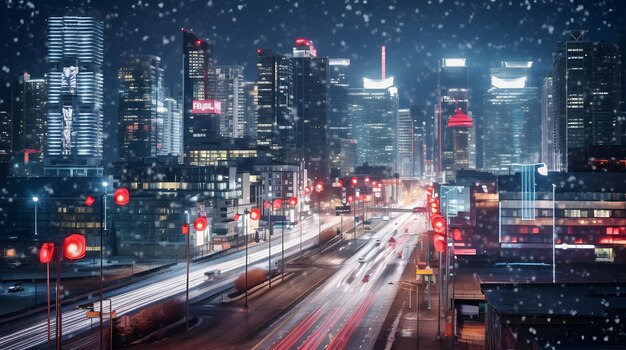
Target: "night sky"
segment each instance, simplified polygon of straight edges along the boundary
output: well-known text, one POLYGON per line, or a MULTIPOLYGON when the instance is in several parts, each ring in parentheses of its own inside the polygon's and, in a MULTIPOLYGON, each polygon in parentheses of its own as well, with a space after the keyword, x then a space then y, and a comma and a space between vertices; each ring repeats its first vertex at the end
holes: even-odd
POLYGON ((454 1, 450 0, 374 1, 370 0, 330 1, 262 1, 194 0, 174 1, 159 0, 29 1, 6 0, 0 6, 4 23, 0 32, 0 81, 4 85, 13 77, 27 71, 37 77, 45 73, 45 20, 48 6, 69 5, 93 7, 101 11, 105 22, 105 121, 113 126, 117 117, 116 100, 116 73, 121 53, 155 54, 161 56, 166 68, 166 80, 172 84, 175 92, 180 92, 181 70, 181 27, 191 28, 199 35, 213 40, 215 64, 244 64, 246 80, 256 80, 256 48, 267 48, 290 54, 295 37, 305 37, 314 41, 320 56, 351 58, 350 80, 358 87, 363 76, 378 78, 380 74, 379 46, 384 43, 387 47, 387 74, 396 76, 401 99, 401 108, 413 103, 428 104, 430 109, 435 98, 437 60, 444 56, 466 56, 470 67, 471 103, 474 114, 480 113, 480 98, 488 86, 489 68, 506 59, 535 61, 534 74, 537 79, 545 75, 551 64, 552 51, 568 29, 588 29, 588 39, 616 42, 618 33, 625 27, 626 1, 616 0, 525 0, 454 1))

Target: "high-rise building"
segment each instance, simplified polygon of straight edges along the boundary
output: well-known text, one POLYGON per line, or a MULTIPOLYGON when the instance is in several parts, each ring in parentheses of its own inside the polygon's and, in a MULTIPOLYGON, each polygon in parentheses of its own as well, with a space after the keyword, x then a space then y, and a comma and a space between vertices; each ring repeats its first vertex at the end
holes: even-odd
POLYGON ((435 139, 434 130, 435 124, 434 114, 428 114, 424 106, 418 105, 412 105, 410 109, 410 113, 413 120, 414 132, 414 160, 413 171, 416 176, 420 177, 426 181, 434 181, 433 155, 435 139))
POLYGON ((29 154, 24 158, 32 162, 42 163, 43 158, 43 153, 45 148, 47 125, 45 109, 47 97, 46 84, 45 79, 32 79, 28 73, 24 73, 24 87, 22 100, 24 113, 24 152, 29 154))
POLYGON ((164 94, 163 83, 163 70, 160 57, 148 55, 128 56, 122 57, 118 75, 119 84, 118 93, 118 100, 119 150, 120 159, 128 161, 138 159, 156 157, 164 145, 164 139, 158 137, 163 135, 162 117, 159 108, 163 107, 164 94))
POLYGON ((483 169, 502 174, 508 172, 512 164, 527 164, 539 162, 541 151, 541 123, 539 89, 535 87, 529 86, 529 71, 532 66, 532 62, 525 62, 503 61, 501 67, 491 69, 491 87, 485 95, 483 112, 484 130, 483 169))
POLYGON ((410 109, 399 109, 397 113, 396 145, 397 172, 401 178, 411 178, 415 177, 414 166, 414 154, 415 144, 413 119, 410 112, 410 109))
POLYGON ((329 61, 329 126, 331 137, 336 137, 344 139, 352 139, 352 127, 351 122, 348 117, 348 94, 349 84, 347 74, 347 70, 350 64, 350 60, 342 58, 331 58, 329 61))
POLYGON ((556 136, 553 100, 553 79, 551 75, 547 75, 543 80, 541 95, 541 161, 547 165, 551 171, 556 171, 560 170, 559 157, 556 156, 555 150, 556 136))
POLYGON ((452 117, 448 119, 446 127, 451 130, 452 138, 452 161, 453 178, 456 178, 456 173, 461 170, 473 169, 474 167, 470 162, 472 150, 470 143, 472 139, 472 135, 474 128, 474 123, 472 118, 466 114, 459 108, 452 117))
POLYGON ((284 150, 290 150, 295 148, 296 140, 296 133, 294 101, 293 66, 289 58, 271 50, 257 49, 258 58, 257 67, 258 77, 256 83, 256 133, 258 146, 269 149, 275 158, 284 158, 284 150))
MULTIPOLYGON (((468 70, 465 58, 443 58, 439 67, 438 80, 435 132, 436 136, 435 149, 435 172, 444 180, 454 176, 454 156, 452 130, 447 127, 448 121, 456 112, 459 108, 469 115, 469 105, 468 70)), ((475 137, 470 135, 469 146, 475 150, 475 137)), ((471 155, 476 151, 470 151, 470 155, 469 164, 475 165, 475 156, 471 155)))
POLYGON ((357 155, 357 166, 369 166, 391 168, 392 172, 397 172, 396 156, 397 156, 396 144, 398 116, 398 99, 397 88, 393 86, 393 76, 382 80, 376 80, 364 78, 364 88, 351 88, 348 93, 349 105, 349 117, 352 121, 353 128, 352 132, 356 141, 357 155))
POLYGON ((329 152, 329 59, 325 57, 317 57, 317 52, 312 41, 302 38, 297 38, 295 44, 292 61, 294 73, 294 90, 296 113, 296 147, 303 153, 306 167, 312 179, 328 179, 330 175, 329 152))
POLYGON ((185 156, 185 162, 197 164, 202 163, 200 159, 202 152, 208 144, 220 141, 220 123, 219 116, 221 112, 220 102, 209 98, 209 76, 212 54, 212 44, 207 40, 203 40, 188 30, 182 29, 183 43, 183 149, 185 156))
POLYGON ((615 145, 619 143, 618 111, 619 107, 620 85, 618 70, 619 64, 617 46, 602 42, 593 42, 584 40, 585 30, 568 31, 568 39, 557 48, 553 55, 554 116, 556 123, 556 146, 562 170, 567 170, 583 153, 583 149, 593 146, 615 145))
POLYGON ((48 45, 47 44, 48 63, 47 86, 48 90, 47 109, 47 135, 44 174, 54 176, 102 176, 103 138, 103 75, 102 71, 104 38, 102 20, 89 15, 66 13, 62 15, 54 15, 48 18, 47 23, 48 45))
POLYGON ((620 86, 621 95, 619 107, 620 116, 619 117, 618 124, 620 128, 619 133, 621 136, 620 145, 626 145, 626 27, 623 28, 619 35, 618 42, 618 47, 620 60, 619 63, 619 74, 621 78, 619 86, 620 86))
POLYGON ((244 82, 244 97, 245 101, 244 118, 244 138, 249 138, 255 140, 257 139, 257 126, 258 92, 258 85, 254 82, 244 82))
POLYGON ((242 138, 244 130, 244 115, 245 103, 244 98, 243 75, 244 67, 237 65, 217 65, 209 67, 208 79, 209 83, 208 96, 210 100, 220 101, 221 113, 219 116, 220 124, 220 133, 221 137, 230 138, 242 138))
POLYGON ((182 131, 183 121, 180 101, 172 97, 166 96, 163 101, 163 105, 159 114, 162 118, 162 126, 159 130, 159 139, 162 140, 162 147, 158 150, 157 155, 167 155, 180 156, 183 154, 182 145, 182 131))
POLYGON ((7 170, 6 168, 10 162, 13 151, 12 138, 13 132, 12 127, 13 125, 11 115, 6 111, 0 111, 0 161, 2 170, 7 170))

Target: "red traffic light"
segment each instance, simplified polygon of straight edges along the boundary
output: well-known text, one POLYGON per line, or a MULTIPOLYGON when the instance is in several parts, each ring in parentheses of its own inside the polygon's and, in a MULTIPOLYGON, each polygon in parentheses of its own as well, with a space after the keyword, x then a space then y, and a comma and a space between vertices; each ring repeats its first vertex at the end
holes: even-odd
POLYGON ((366 183, 369 183, 370 181, 369 175, 368 177, 367 175, 364 179, 365 184, 366 183))
POLYGON ((351 180, 352 185, 357 185, 358 183, 358 178, 356 177, 352 177, 351 180))
POLYGON ((319 183, 316 183, 314 188, 317 193, 319 193, 323 191, 324 189, 324 184, 321 182, 317 182, 319 183))
POLYGON ((203 217, 198 217, 194 222, 194 229, 197 231, 202 231, 206 229, 207 227, 208 226, 206 217, 202 216, 203 217))
POLYGON ((352 195, 348 195, 347 198, 347 202, 350 203, 354 202, 354 196, 352 195))
POLYGON ((311 190, 310 187, 306 186, 304 189, 304 191, 305 195, 306 195, 310 194, 311 190))
POLYGON ((276 210, 280 209, 282 207, 283 201, 282 199, 275 199, 273 202, 273 209, 276 210))
POLYGON ((341 187, 340 188, 344 186, 343 181, 340 179, 338 179, 337 183, 337 187, 341 187))
POLYGON ((76 260, 80 259, 84 257, 86 253, 86 240, 84 235, 80 234, 72 234, 64 239, 64 244, 63 249, 64 253, 64 257, 70 260, 76 260))
POLYGON ((115 203, 119 206, 124 206, 128 204, 130 200, 130 198, 129 191, 125 188, 118 188, 114 193, 114 199, 115 203))
POLYGON ((96 200, 93 196, 89 195, 88 195, 84 202, 86 206, 90 207, 94 204, 96 200))
POLYGON ((446 239, 445 235, 439 233, 435 233, 433 240, 434 247, 437 252, 444 252, 446 248, 446 239))
POLYGON ((268 201, 264 201, 264 204, 263 205, 265 210, 269 209, 271 205, 272 204, 268 201))
POLYGON ((182 224, 181 231, 182 234, 185 235, 189 234, 189 224, 182 224))
POLYGON ((433 217, 431 221, 432 227, 436 230, 441 230, 445 229, 446 223, 445 219, 439 216, 435 216, 437 217, 433 217))
POLYGON ((240 217, 240 214, 239 213, 235 213, 233 219, 234 217, 234 221, 238 221, 240 217))
POLYGON ((53 257, 54 247, 54 243, 50 242, 47 242, 43 243, 40 249, 39 256, 40 263, 50 263, 53 257))
POLYGON ((289 201, 289 205, 293 206, 297 205, 298 201, 297 197, 293 196, 295 197, 290 197, 288 203, 289 201))
POLYGON ((430 213, 434 215, 435 214, 439 213, 439 208, 437 207, 431 207, 430 209, 430 213))
POLYGON ((261 217, 261 213, 259 209, 257 208, 255 208, 251 210, 249 216, 250 214, 250 219, 255 221, 260 219, 261 217))
POLYGON ((462 239, 462 232, 457 228, 456 228, 452 231, 453 235, 453 239, 456 241, 461 241, 462 239))

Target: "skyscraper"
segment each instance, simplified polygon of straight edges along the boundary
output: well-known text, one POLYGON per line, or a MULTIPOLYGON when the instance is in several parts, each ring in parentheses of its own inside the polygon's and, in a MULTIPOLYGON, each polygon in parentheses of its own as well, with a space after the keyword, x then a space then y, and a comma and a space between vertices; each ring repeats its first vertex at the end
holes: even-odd
POLYGON ((219 116, 220 124, 220 136, 227 138, 242 138, 244 125, 244 112, 245 106, 244 102, 243 79, 244 66, 234 65, 218 65, 210 67, 208 77, 209 83, 208 96, 210 100, 220 101, 221 113, 219 116))
POLYGON ((80 14, 74 15, 67 13, 49 17, 47 21, 48 45, 48 65, 47 84, 48 90, 47 113, 47 136, 45 161, 46 165, 44 171, 46 175, 59 176, 102 176, 103 130, 103 75, 102 71, 103 57, 103 21, 92 16, 80 14))
POLYGON ((185 161, 189 164, 201 164, 206 155, 206 145, 220 141, 220 126, 219 115, 221 111, 220 101, 209 99, 209 76, 212 54, 212 44, 207 40, 201 39, 190 31, 182 29, 183 43, 183 150, 185 154, 185 161))
POLYGON ((529 86, 529 70, 532 66, 532 62, 503 61, 501 67, 491 69, 491 87, 487 92, 484 99, 483 120, 485 124, 484 134, 483 165, 484 170, 500 173, 505 173, 509 171, 512 164, 526 164, 539 162, 541 150, 541 122, 539 92, 538 88, 529 86))
POLYGON ((312 179, 328 179, 330 175, 329 156, 329 135, 328 131, 329 123, 329 60, 325 57, 317 57, 317 52, 312 41, 302 38, 297 38, 293 50, 294 90, 296 113, 296 148, 300 149, 303 153, 306 167, 312 179))
POLYGON ((350 64, 350 59, 332 58, 329 61, 329 128, 331 136, 346 139, 352 138, 352 127, 351 122, 348 117, 348 94, 349 84, 347 74, 347 70, 350 64))
POLYGON ((268 148, 275 158, 285 158, 284 150, 290 151, 295 148, 296 138, 293 74, 293 65, 289 58, 271 50, 257 49, 258 58, 257 65, 258 77, 256 83, 256 126, 257 144, 262 148, 268 148))
POLYGON ((258 98, 258 85, 254 82, 244 82, 244 97, 245 101, 244 118, 244 138, 257 139, 257 120, 258 98))
POLYGON ((556 136, 553 100, 553 79, 551 75, 544 78, 541 94, 541 161, 546 164, 551 171, 556 171, 560 170, 559 157, 556 156, 555 150, 556 136))
POLYGON ((567 170, 583 154, 583 150, 591 146, 615 145, 619 143, 618 115, 620 88, 618 69, 619 63, 616 46, 602 42, 584 41, 585 30, 568 32, 568 40, 560 45, 553 55, 554 115, 556 123, 556 145, 562 170, 567 170))
POLYGON ((397 155, 396 153, 397 165, 397 171, 402 178, 411 178, 415 176, 414 167, 414 154, 415 144, 413 119, 410 112, 410 109, 399 109, 397 113, 396 145, 397 155))
POLYGON ((396 160, 397 154, 398 100, 397 88, 393 86, 393 76, 383 80, 376 80, 364 78, 364 88, 351 88, 348 93, 349 105, 349 117, 352 121, 353 128, 352 132, 356 141, 357 155, 357 165, 381 166, 390 168, 393 173, 397 172, 397 164, 396 160))
POLYGON ((167 155, 180 156, 183 154, 182 145, 182 128, 183 124, 182 113, 180 107, 180 101, 172 97, 167 96, 167 92, 163 102, 163 107, 159 114, 162 118, 162 126, 159 130, 159 140, 162 140, 162 147, 158 150, 157 155, 167 155))
POLYGON ((12 142, 12 133, 13 135, 12 124, 13 126, 12 119, 10 113, 4 111, 0 111, 0 173, 5 170, 8 170, 7 167, 10 162, 13 151, 12 142))
POLYGON ((24 73, 24 90, 22 99, 24 112, 24 152, 29 152, 28 161, 41 163, 43 159, 43 153, 45 148, 47 125, 45 109, 47 97, 46 84, 45 79, 32 79, 28 73, 24 73))
POLYGON ((164 93, 163 84, 163 70, 160 57, 156 56, 144 55, 140 56, 128 56, 122 57, 118 77, 119 83, 118 96, 119 100, 118 104, 119 146, 119 158, 127 161, 145 158, 156 157, 163 146, 162 131, 163 126, 159 108, 163 106, 164 93))
MULTIPOLYGON (((437 102, 436 111, 437 118, 435 125, 436 140, 435 145, 435 160, 437 176, 441 177, 445 179, 453 177, 454 159, 452 130, 447 127, 448 118, 449 120, 459 108, 466 113, 470 115, 469 107, 468 69, 465 58, 443 58, 440 64, 438 76, 437 102)), ((475 149, 475 138, 470 135, 469 146, 475 149)), ((475 164, 475 158, 468 161, 472 164, 475 164)))
POLYGON ((433 155, 435 139, 434 130, 435 125, 434 120, 434 114, 427 113, 426 109, 420 105, 412 105, 410 109, 410 113, 413 120, 415 153, 414 158, 414 174, 426 181, 434 181, 433 155))

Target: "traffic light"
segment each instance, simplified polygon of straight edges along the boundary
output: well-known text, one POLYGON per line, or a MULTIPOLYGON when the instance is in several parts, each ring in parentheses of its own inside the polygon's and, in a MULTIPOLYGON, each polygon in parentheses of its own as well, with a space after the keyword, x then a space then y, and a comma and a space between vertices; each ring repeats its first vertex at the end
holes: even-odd
POLYGON ((342 188, 344 185, 342 180, 340 179, 338 179, 337 182, 337 187, 338 187, 342 188))
POLYGON ((444 234, 440 233, 435 233, 433 237, 433 241, 434 247, 437 252, 444 252, 446 248, 446 238, 444 234))
POLYGON ((370 180, 369 176, 365 176, 364 181, 367 185, 370 181, 370 180))
POLYGON ((130 200, 130 198, 129 191, 125 188, 118 188, 114 193, 114 199, 115 203, 119 206, 124 206, 128 204, 130 200))
POLYGON ((181 231, 182 234, 185 235, 189 234, 189 224, 182 224, 181 231))
POLYGON ((276 210, 280 209, 282 207, 283 201, 282 199, 275 199, 273 202, 273 209, 276 210))
POLYGON ((453 239, 456 241, 461 241, 462 239, 462 233, 460 229, 456 228, 452 231, 453 237, 453 239))
POLYGON ((86 253, 86 240, 84 235, 80 234, 73 234, 64 238, 64 242, 63 249, 64 257, 70 260, 78 260, 84 257, 86 253))
POLYGON ((312 189, 308 186, 304 187, 304 194, 306 195, 310 194, 311 190, 312 189))
POLYGON ((206 217, 202 216, 200 217, 198 217, 194 222, 194 229, 197 231, 202 231, 206 229, 207 227, 207 221, 206 217))
POLYGON ((351 180, 352 185, 355 186, 358 184, 358 178, 356 177, 352 177, 351 180))
POLYGON ((434 230, 438 232, 445 232, 446 224, 446 222, 444 218, 440 216, 436 216, 431 219, 431 223, 434 230))
POLYGON ((293 196, 295 197, 290 197, 288 203, 289 201, 289 205, 294 206, 296 206, 298 202, 298 201, 297 197, 293 196))
POLYGON ((349 203, 353 203, 354 201, 354 196, 352 195, 348 195, 347 198, 347 202, 349 203))
POLYGON ((39 258, 40 262, 44 264, 46 263, 50 263, 53 257, 54 249, 54 243, 50 242, 44 242, 41 247, 39 254, 39 258))
POLYGON ((319 182, 315 184, 315 188, 314 188, 317 193, 319 193, 323 191, 324 189, 324 184, 321 182, 319 182))
POLYGON ((271 205, 272 204, 268 201, 264 201, 264 204, 263 205, 265 210, 269 209, 271 205))
POLYGON ((234 221, 238 221, 240 217, 240 214, 239 213, 235 213, 233 219, 234 217, 234 221))
POLYGON ((260 219, 261 218, 261 214, 259 209, 257 208, 255 208, 251 210, 249 215, 251 220, 255 220, 255 221, 260 219))
POLYGON ((89 195, 88 195, 84 202, 86 206, 90 207, 94 204, 96 199, 93 196, 89 195))

